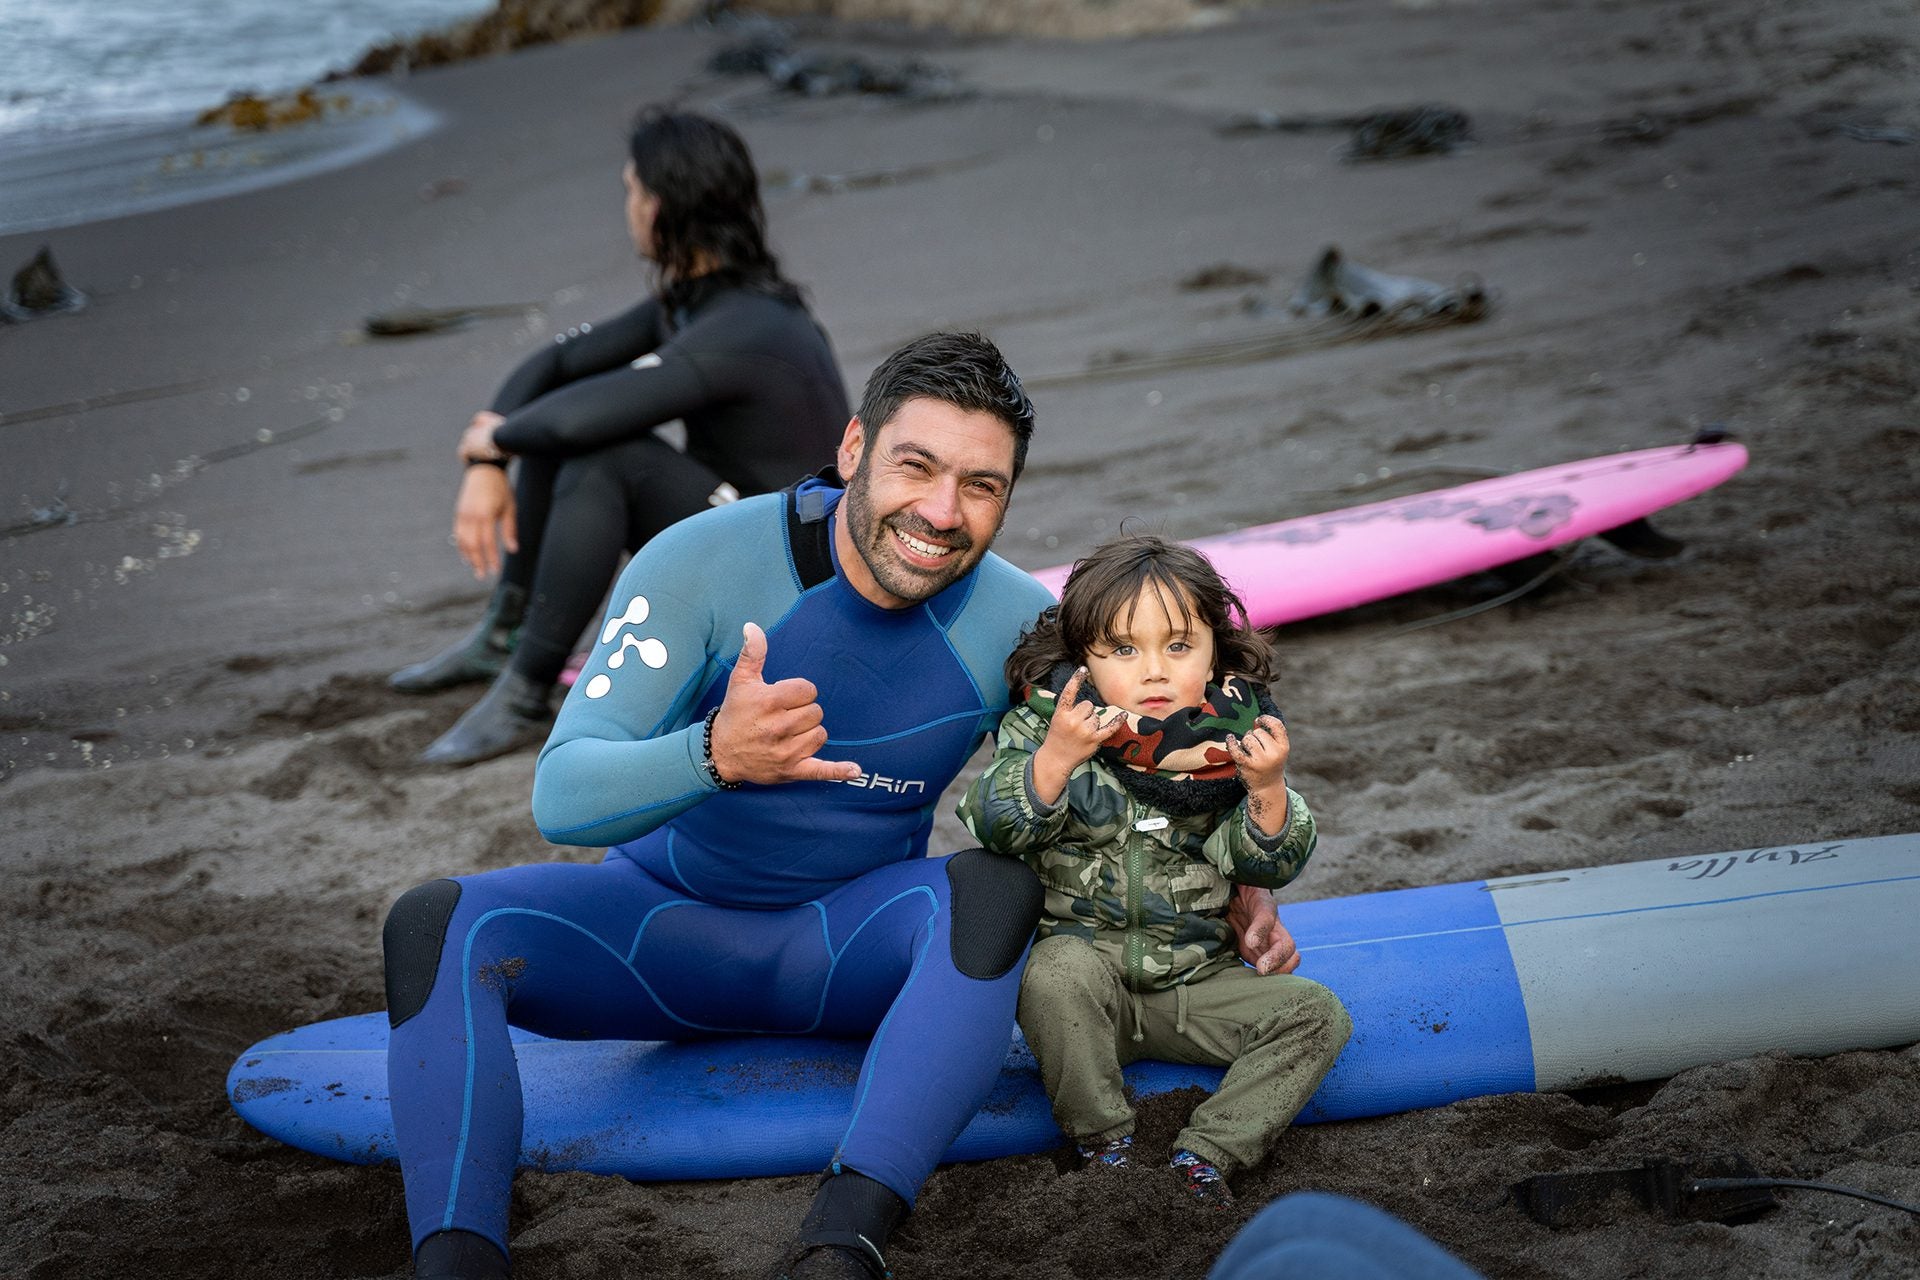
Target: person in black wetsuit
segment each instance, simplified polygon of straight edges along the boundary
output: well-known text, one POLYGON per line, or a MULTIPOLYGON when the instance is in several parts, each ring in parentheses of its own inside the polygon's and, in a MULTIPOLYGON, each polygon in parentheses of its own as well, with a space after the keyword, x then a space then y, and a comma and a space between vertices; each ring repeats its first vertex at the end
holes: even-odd
POLYGON ((695 115, 648 109, 634 123, 624 175, 627 222, 637 250, 656 265, 657 294, 609 321, 571 330, 523 362, 502 386, 490 410, 476 414, 458 446, 465 473, 456 505, 455 543, 478 577, 499 576, 481 623, 451 648, 391 676, 395 689, 422 693, 491 679, 487 694, 422 755, 423 762, 456 765, 488 759, 545 737, 550 695, 585 626, 595 618, 621 558, 676 521, 738 497, 777 490, 830 462, 851 410, 828 339, 767 247, 757 179, 746 145, 729 126, 695 115), (684 453, 655 435, 653 428, 678 418, 686 429, 684 453))

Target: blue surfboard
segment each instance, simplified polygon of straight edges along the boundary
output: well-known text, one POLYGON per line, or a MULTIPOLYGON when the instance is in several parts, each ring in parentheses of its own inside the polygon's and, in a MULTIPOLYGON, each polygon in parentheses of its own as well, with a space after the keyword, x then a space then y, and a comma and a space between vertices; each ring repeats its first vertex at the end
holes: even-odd
MULTIPOLYGON (((1920 1041, 1920 835, 1900 835, 1675 858, 1297 903, 1283 910, 1304 957, 1299 971, 1338 992, 1354 1021, 1355 1035, 1300 1119, 1306 1123, 1396 1113, 1488 1094, 1662 1078, 1689 1067, 1774 1050, 1817 1055, 1920 1041)), ((733 1038, 684 1043, 550 1040, 513 1032, 525 1097, 522 1166, 674 1180, 805 1173, 823 1168, 848 1121, 864 1043, 779 1037, 733 1038)), ((375 1012, 307 1026, 262 1040, 238 1059, 226 1082, 235 1110, 256 1129, 301 1149, 359 1164, 396 1158, 386 1083, 386 1016, 375 1012)), ((1061 1142, 1031 1055, 1016 1033, 995 1091, 944 1157, 950 1162, 1042 1151, 1061 1142)), ((1220 1070, 1145 1061, 1125 1071, 1139 1096, 1219 1083, 1220 1070)))

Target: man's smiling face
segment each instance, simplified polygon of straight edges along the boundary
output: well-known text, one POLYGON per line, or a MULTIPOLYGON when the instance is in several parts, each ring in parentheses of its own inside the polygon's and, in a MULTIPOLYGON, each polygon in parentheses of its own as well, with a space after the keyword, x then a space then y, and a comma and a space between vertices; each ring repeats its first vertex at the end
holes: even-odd
POLYGON ((835 534, 843 571, 859 594, 884 608, 903 608, 930 598, 968 573, 985 555, 1003 522, 1012 483, 1015 449, 1012 428, 996 414, 962 408, 938 399, 920 397, 907 400, 869 439, 867 426, 855 417, 840 446, 839 467, 849 482, 835 534))

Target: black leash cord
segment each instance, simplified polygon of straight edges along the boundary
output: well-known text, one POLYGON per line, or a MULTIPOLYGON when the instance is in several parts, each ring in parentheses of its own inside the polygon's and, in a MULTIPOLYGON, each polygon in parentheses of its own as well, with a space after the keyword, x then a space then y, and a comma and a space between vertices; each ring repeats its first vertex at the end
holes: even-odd
POLYGON ((1798 1188, 1852 1197, 1915 1214, 1920 1216, 1920 1206, 1906 1203, 1855 1189, 1813 1181, 1769 1178, 1705 1178, 1692 1180, 1688 1188, 1694 1192, 1748 1189, 1779 1188, 1798 1188))

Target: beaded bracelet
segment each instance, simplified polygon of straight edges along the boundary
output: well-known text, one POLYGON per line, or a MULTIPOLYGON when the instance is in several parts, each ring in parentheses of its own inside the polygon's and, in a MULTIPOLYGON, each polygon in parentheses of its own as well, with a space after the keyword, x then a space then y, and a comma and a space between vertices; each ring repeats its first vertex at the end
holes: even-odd
POLYGON ((721 790, 737 790, 743 784, 737 780, 730 781, 722 777, 713 759, 712 744, 713 727, 720 708, 716 706, 705 717, 703 731, 703 751, 702 764, 714 785, 721 790))

